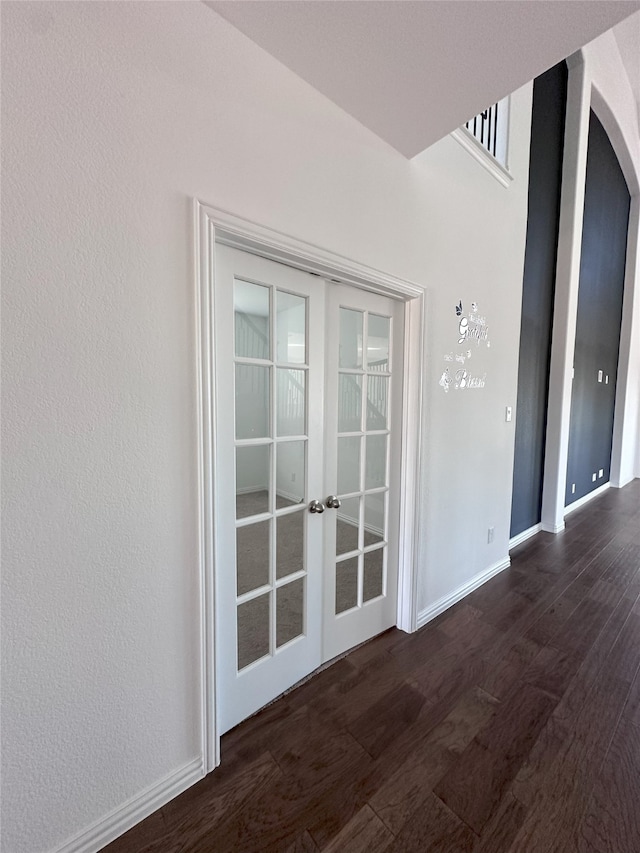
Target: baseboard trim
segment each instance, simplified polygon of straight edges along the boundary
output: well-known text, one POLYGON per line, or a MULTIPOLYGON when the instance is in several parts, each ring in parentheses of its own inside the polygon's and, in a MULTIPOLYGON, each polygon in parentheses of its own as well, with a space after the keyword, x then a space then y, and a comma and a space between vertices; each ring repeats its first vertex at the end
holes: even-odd
POLYGON ((557 534, 564 531, 565 527, 564 520, 560 525, 553 524, 549 524, 542 521, 541 527, 542 531, 554 534, 557 534))
POLYGON ((509 540, 509 550, 526 541, 538 533, 542 531, 542 524, 541 522, 516 535, 509 540))
POLYGON ((590 492, 574 502, 566 506, 564 512, 565 517, 576 510, 588 503, 592 500, 600 496, 610 488, 610 483, 608 481, 598 488, 590 492))
POLYGON ((51 853, 95 853, 127 831, 205 776, 202 758, 198 757, 158 782, 152 785, 85 829, 57 848, 51 853))
POLYGON ((511 563, 510 557, 508 557, 496 563, 477 575, 469 581, 455 590, 439 599, 431 605, 420 612, 417 617, 417 628, 419 629, 482 585, 500 572, 510 567, 511 563))
POLYGON ((293 503, 298 504, 302 503, 303 499, 297 494, 280 489, 276 489, 276 496, 283 498, 292 502, 293 503))
POLYGON ((630 483, 636 478, 634 475, 630 475, 624 479, 614 478, 610 478, 609 485, 613 488, 623 488, 630 483))
POLYGON ((258 492, 263 492, 268 490, 268 485, 263 486, 250 486, 238 488, 236 486, 236 494, 240 495, 243 494, 250 494, 258 492))

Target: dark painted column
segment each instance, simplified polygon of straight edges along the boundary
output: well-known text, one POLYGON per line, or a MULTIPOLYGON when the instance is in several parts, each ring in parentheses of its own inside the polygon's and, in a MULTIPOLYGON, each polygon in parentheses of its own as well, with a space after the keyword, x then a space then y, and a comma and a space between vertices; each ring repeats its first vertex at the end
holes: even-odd
POLYGON ((562 171, 567 88, 567 64, 562 62, 535 80, 533 97, 527 234, 524 271, 516 421, 511 536, 516 535, 538 524, 541 519, 542 492, 549 372, 562 171))

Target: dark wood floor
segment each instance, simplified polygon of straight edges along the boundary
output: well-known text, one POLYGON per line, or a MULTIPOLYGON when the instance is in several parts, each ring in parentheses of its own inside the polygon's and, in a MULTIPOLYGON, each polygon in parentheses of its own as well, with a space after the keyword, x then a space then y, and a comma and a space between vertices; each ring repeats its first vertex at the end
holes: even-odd
POLYGON ((107 848, 110 853, 223 853, 227 851, 289 853, 411 851, 429 853, 640 853, 640 479, 621 490, 614 489, 567 518, 567 530, 557 536, 542 533, 512 551, 512 566, 413 636, 392 630, 354 652, 222 738, 222 767, 107 848))

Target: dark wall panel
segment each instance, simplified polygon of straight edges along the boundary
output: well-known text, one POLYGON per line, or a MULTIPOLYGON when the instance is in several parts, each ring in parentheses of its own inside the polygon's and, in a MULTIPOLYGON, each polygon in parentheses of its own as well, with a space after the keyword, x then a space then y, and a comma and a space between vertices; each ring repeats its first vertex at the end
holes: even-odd
POLYGON ((541 510, 551 337, 557 249, 567 83, 567 65, 562 62, 534 81, 529 184, 528 217, 523 288, 515 443, 511 536, 515 536, 540 522, 541 510))
POLYGON ((592 111, 590 118, 576 339, 575 349, 566 499, 567 505, 609 481, 616 381, 619 350, 630 199, 629 192, 616 156, 604 128, 592 111), (597 380, 602 370, 602 382, 597 380))

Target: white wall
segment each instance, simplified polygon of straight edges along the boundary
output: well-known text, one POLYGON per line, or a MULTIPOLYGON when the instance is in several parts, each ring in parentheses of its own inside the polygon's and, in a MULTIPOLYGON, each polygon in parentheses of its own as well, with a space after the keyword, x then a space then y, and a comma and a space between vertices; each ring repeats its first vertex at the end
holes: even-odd
POLYGON ((200 754, 200 730, 196 501, 197 487, 192 197, 426 286, 429 296, 419 607, 423 608, 507 555, 514 427, 504 422, 504 406, 515 405, 520 302, 525 232, 530 86, 512 98, 512 187, 505 190, 449 137, 409 163, 199 3, 2 3, 3 120, 4 440, 3 850, 9 853, 49 852, 200 754), (445 394, 437 383, 456 328, 454 305, 477 301, 491 329, 491 350, 485 352, 486 388, 445 394), (495 526, 495 542, 487 546, 489 525, 495 526))

